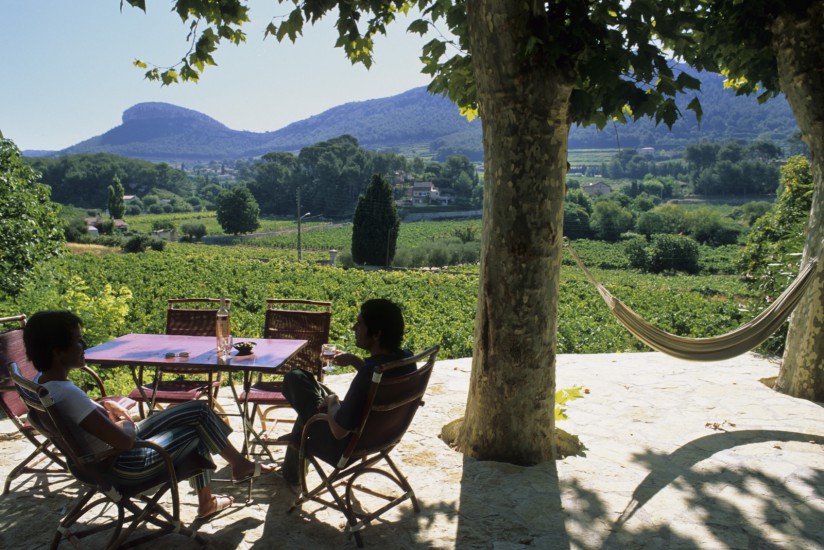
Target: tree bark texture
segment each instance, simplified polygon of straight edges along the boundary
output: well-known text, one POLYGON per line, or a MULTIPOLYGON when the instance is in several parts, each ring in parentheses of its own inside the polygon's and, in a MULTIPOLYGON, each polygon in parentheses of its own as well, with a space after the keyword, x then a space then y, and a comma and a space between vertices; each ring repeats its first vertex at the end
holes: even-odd
POLYGON ((573 78, 546 64, 539 55, 526 54, 532 21, 543 16, 543 4, 505 0, 473 0, 467 3, 470 39, 483 133, 485 176, 480 284, 475 326, 472 372, 466 411, 458 442, 459 449, 476 458, 532 465, 554 457, 554 405, 557 317, 562 246, 563 201, 569 119, 569 103, 573 78))
POLYGON ((810 149, 814 188, 803 259, 804 266, 812 258, 819 257, 819 265, 815 279, 792 315, 782 364, 776 384, 776 390, 798 397, 824 402, 824 283, 824 260, 821 256, 823 249, 824 223, 824 182, 822 168, 824 157, 824 2, 811 2, 806 14, 801 16, 789 15, 779 17, 772 25, 773 50, 776 54, 780 82, 802 133, 802 138, 810 149))

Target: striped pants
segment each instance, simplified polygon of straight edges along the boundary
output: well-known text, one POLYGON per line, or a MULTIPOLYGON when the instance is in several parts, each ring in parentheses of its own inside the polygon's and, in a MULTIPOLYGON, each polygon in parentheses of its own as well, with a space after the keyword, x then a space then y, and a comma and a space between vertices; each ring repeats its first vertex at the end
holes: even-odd
MULTIPOLYGON (((218 454, 228 445, 228 436, 232 430, 210 409, 205 401, 198 400, 171 407, 151 415, 135 424, 137 438, 151 441, 161 446, 168 452, 175 463, 196 448, 201 455, 207 458, 211 455, 218 454)), ((134 485, 154 475, 165 466, 160 455, 155 450, 148 448, 134 448, 119 455, 110 472, 124 485, 134 485)), ((193 486, 198 490, 210 485, 212 471, 207 470, 193 478, 193 486)))

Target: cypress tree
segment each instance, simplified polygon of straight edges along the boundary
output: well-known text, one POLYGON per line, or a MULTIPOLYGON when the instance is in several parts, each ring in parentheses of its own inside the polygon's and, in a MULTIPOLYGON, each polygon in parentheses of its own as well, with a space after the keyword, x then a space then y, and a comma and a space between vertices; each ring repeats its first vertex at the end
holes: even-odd
POLYGON ((390 265, 395 254, 400 221, 394 201, 392 189, 386 180, 378 174, 374 174, 367 189, 365 194, 359 197, 356 207, 353 220, 352 245, 352 257, 354 262, 359 264, 380 265, 390 265))
POLYGON ((116 174, 113 179, 112 185, 108 186, 108 210, 112 219, 122 219, 125 213, 124 193, 124 189, 118 176, 116 174))

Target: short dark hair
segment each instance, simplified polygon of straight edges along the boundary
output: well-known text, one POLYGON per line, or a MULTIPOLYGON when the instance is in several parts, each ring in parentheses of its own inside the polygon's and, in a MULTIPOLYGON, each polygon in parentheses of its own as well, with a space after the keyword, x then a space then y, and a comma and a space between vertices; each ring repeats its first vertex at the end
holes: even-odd
POLYGON ((38 371, 45 372, 51 367, 52 351, 56 349, 65 349, 71 344, 72 332, 75 328, 82 326, 82 320, 72 312, 63 310, 39 311, 29 318, 24 328, 23 338, 27 356, 38 371))
POLYGON ((403 315, 399 306, 389 300, 383 299, 372 299, 363 303, 360 309, 361 316, 367 329, 367 333, 370 337, 380 331, 379 343, 382 348, 389 350, 396 350, 400 349, 405 328, 403 315))

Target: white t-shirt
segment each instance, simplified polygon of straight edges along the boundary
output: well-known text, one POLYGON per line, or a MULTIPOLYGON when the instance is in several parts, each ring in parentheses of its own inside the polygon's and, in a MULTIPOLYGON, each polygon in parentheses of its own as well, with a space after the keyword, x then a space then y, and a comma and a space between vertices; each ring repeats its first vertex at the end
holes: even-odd
POLYGON ((88 396, 85 392, 69 381, 49 381, 41 384, 47 389, 58 409, 66 418, 74 436, 88 454, 96 454, 112 448, 106 443, 80 427, 80 422, 95 410, 100 410, 103 414, 107 414, 104 408, 88 396))

